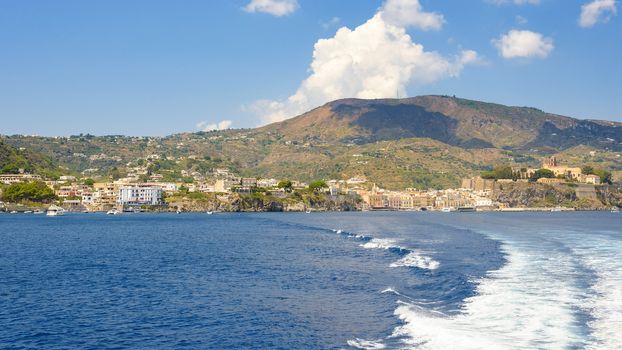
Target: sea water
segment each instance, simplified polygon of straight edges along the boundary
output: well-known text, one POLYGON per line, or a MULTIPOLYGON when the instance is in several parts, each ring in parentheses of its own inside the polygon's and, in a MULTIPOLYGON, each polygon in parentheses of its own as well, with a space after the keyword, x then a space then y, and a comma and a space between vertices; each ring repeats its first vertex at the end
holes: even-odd
POLYGON ((368 212, 364 213, 260 214, 125 214, 117 216, 94 214, 71 214, 61 217, 0 214, 0 349, 55 349, 59 348, 110 349, 536 349, 622 349, 622 215, 609 213, 414 213, 368 212))

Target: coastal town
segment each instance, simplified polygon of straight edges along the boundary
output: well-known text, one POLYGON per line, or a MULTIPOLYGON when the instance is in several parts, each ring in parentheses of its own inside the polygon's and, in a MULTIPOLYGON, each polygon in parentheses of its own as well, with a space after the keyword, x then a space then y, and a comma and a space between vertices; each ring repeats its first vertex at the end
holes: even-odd
MULTIPOLYGON (((181 171, 183 182, 165 181, 163 174, 148 171, 146 166, 136 166, 124 177, 114 180, 103 178, 92 179, 86 170, 82 176, 64 175, 52 180, 39 175, 20 172, 13 174, 0 174, 1 194, 0 211, 15 213, 40 213, 52 207, 54 211, 83 212, 104 212, 118 214, 125 212, 153 211, 164 212, 273 211, 309 212, 314 211, 356 211, 379 210, 424 211, 545 211, 618 209, 620 192, 608 185, 610 173, 594 171, 591 167, 567 167, 553 157, 543 159, 541 168, 523 168, 499 166, 478 176, 463 179, 460 188, 444 189, 426 189, 408 188, 398 191, 384 189, 363 176, 341 179, 320 180, 309 183, 293 180, 241 177, 229 170, 216 168, 206 173, 181 171), (28 184, 39 184, 39 191, 43 190, 47 195, 38 197, 22 188, 28 184)), ((146 160, 159 158, 155 155, 146 160)))

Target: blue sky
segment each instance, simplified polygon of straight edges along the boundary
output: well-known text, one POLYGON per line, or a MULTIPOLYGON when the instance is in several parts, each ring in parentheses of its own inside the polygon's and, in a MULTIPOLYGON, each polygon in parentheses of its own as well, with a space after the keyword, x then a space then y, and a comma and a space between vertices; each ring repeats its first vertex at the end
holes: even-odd
POLYGON ((445 94, 512 105, 537 107, 546 111, 576 117, 622 121, 622 19, 617 14, 620 4, 613 0, 257 0, 164 1, 150 0, 114 1, 70 1, 0 0, 0 134, 72 135, 77 133, 144 135, 163 135, 200 129, 253 127, 289 117, 338 97, 385 97, 445 94))

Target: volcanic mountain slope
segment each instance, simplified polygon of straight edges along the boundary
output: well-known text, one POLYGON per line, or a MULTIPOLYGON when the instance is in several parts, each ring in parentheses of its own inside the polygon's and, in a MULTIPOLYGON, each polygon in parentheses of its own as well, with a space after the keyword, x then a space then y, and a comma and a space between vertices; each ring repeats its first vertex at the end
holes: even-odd
POLYGON ((381 186, 391 189, 410 187, 424 188, 458 186, 462 177, 472 176, 496 164, 509 164, 522 167, 538 167, 545 156, 558 154, 561 161, 574 166, 588 164, 613 170, 617 178, 622 177, 622 123, 582 120, 546 113, 533 108, 513 107, 443 96, 421 96, 416 98, 373 100, 346 99, 332 102, 294 118, 258 128, 179 134, 163 137, 92 136, 86 135, 52 138, 21 136, 6 136, 1 139, 11 146, 22 147, 54 160, 57 164, 77 173, 88 169, 93 176, 126 173, 136 166, 149 166, 150 172, 164 173, 168 181, 181 180, 182 170, 205 173, 214 168, 228 168, 244 176, 298 179, 305 181, 320 179, 345 179, 355 176, 364 176, 381 186))
POLYGON ((372 143, 377 141, 396 140, 407 138, 429 138, 450 145, 468 149, 481 148, 499 148, 521 150, 537 148, 541 150, 558 151, 581 145, 605 149, 622 150, 622 123, 602 121, 580 120, 548 113, 530 107, 512 107, 445 96, 421 96, 412 98, 400 99, 367 100, 349 99, 334 101, 295 118, 267 126, 258 130, 278 132, 289 137, 305 140, 312 139, 334 142, 362 144, 372 143))

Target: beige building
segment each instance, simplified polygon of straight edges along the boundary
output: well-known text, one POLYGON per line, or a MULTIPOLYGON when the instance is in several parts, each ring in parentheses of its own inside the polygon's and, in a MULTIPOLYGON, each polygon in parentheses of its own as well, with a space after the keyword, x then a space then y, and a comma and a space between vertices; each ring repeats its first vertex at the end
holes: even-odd
POLYGON ((601 184, 601 179, 599 176, 591 174, 592 175, 581 175, 580 178, 580 182, 582 182, 588 184, 598 185, 601 184))
POLYGON ((27 174, 1 174, 0 177, 0 182, 9 185, 15 183, 34 181, 40 181, 42 180, 41 176, 37 175, 27 174))
POLYGON ((568 179, 579 181, 582 174, 581 168, 573 167, 568 167, 558 164, 556 157, 553 156, 544 160, 542 168, 550 170, 554 173, 555 176, 563 176, 568 179))

